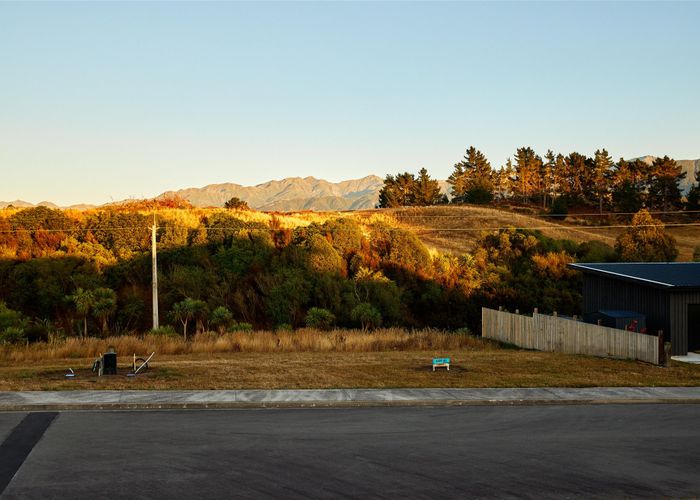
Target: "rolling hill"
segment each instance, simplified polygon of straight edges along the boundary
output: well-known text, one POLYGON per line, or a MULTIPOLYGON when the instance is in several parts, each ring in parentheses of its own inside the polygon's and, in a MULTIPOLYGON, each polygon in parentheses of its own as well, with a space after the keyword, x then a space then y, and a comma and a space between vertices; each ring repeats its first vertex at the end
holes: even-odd
MULTIPOLYGON (((557 239, 568 239, 579 243, 589 241, 599 241, 613 247, 619 234, 624 230, 624 221, 605 221, 600 227, 587 217, 571 217, 564 221, 559 221, 553 218, 518 212, 499 207, 475 206, 433 206, 362 211, 356 212, 355 217, 367 217, 380 215, 392 223, 413 231, 429 248, 442 253, 460 254, 471 251, 482 232, 507 227, 539 230, 546 236, 557 239)), ((677 261, 691 261, 694 250, 700 240, 700 225, 666 227, 667 232, 675 238, 679 252, 677 261)), ((696 218, 685 222, 700 223, 696 218)))

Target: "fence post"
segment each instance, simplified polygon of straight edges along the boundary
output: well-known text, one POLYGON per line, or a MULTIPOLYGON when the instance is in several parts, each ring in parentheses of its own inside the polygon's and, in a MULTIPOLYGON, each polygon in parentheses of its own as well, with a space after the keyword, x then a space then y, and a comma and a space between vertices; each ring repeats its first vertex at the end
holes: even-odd
POLYGON ((668 366, 668 359, 667 359, 664 347, 664 338, 663 331, 659 329, 658 334, 658 364, 665 367, 668 366))

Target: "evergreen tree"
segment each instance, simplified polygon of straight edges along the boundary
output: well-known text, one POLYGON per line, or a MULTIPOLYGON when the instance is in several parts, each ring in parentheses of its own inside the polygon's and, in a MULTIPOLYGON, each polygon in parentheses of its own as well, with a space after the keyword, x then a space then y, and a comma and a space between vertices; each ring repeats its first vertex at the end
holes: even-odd
POLYGON ((514 188, 517 194, 521 196, 522 201, 529 201, 541 188, 541 181, 540 177, 542 168, 542 160, 531 147, 522 147, 516 150, 515 159, 515 177, 514 188))
POLYGON ((396 181, 393 175, 388 174, 384 181, 383 187, 380 189, 379 196, 378 208, 393 208, 401 206, 398 198, 398 194, 396 186, 396 181))
POLYGON ((484 154, 471 145, 467 150, 465 155, 462 161, 454 165, 454 171, 447 180, 452 186, 453 203, 461 203, 465 202, 480 203, 491 201, 493 198, 493 189, 494 173, 489 161, 484 154))
POLYGON ((599 211, 602 215, 604 199, 609 195, 609 184, 608 180, 610 170, 613 164, 612 157, 611 158, 605 148, 601 150, 596 150, 593 161, 592 182, 593 192, 597 197, 599 211))
POLYGON ((681 193, 679 188, 679 184, 686 175, 676 161, 666 156, 662 158, 656 158, 650 167, 651 174, 648 187, 648 197, 650 206, 666 211, 670 209, 679 208, 681 205, 681 193))
POLYGON ((636 212, 643 206, 645 201, 644 184, 643 180, 645 171, 647 167, 643 162, 639 160, 627 161, 623 158, 621 158, 613 167, 609 175, 609 182, 614 210, 626 213, 631 213, 636 212))
POLYGON ((513 193, 513 186, 515 174, 512 162, 510 158, 508 158, 505 165, 498 170, 494 172, 494 187, 497 198, 501 200, 504 200, 511 197, 513 193))
POLYGON ((441 203, 443 197, 437 180, 430 179, 427 169, 423 168, 419 172, 418 177, 414 183, 413 202, 414 206, 427 206, 441 203))
POLYGON ((685 209, 691 211, 700 211, 700 183, 696 183, 690 190, 687 195, 685 209))
POLYGON ((398 194, 398 198, 402 206, 412 206, 414 202, 415 185, 416 181, 414 175, 407 172, 396 175, 396 185, 398 194))
POLYGON ((414 175, 406 172, 395 175, 395 177, 391 175, 387 175, 384 181, 384 185, 380 191, 378 208, 394 208, 404 206, 411 206, 414 202, 415 187, 416 181, 414 175))
POLYGON ((554 153, 552 150, 548 150, 544 157, 547 162, 543 162, 541 174, 542 182, 542 208, 545 209, 548 203, 548 199, 552 199, 554 195, 553 190, 555 183, 555 176, 556 158, 554 153))
POLYGON ((568 184, 567 179, 566 163, 563 155, 560 153, 555 156, 552 176, 553 174, 553 197, 558 198, 567 194, 567 188, 568 184))
POLYGON ((589 158, 576 152, 571 152, 564 160, 566 175, 565 195, 574 200, 582 201, 586 201, 587 197, 586 195, 592 184, 591 172, 593 171, 593 161, 589 158))

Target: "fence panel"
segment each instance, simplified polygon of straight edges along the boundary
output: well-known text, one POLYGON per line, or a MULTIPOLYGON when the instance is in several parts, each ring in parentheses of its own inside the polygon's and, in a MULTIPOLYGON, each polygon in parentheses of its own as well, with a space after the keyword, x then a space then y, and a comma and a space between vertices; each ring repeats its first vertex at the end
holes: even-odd
POLYGON ((520 347, 545 351, 575 354, 583 354, 601 357, 623 358, 640 360, 659 365, 659 342, 656 336, 596 325, 559 317, 540 314, 536 312, 531 316, 510 313, 482 307, 482 337, 516 345, 520 347))

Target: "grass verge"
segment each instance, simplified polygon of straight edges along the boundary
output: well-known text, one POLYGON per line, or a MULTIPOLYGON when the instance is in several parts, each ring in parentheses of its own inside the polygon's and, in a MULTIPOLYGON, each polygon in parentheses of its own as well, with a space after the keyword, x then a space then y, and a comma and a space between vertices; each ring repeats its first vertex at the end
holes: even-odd
POLYGON ((97 377, 89 371, 92 358, 59 359, 28 362, 14 361, 0 366, 0 390, 61 390, 114 389, 163 390, 188 389, 269 389, 342 388, 474 387, 547 387, 640 386, 700 386, 700 366, 673 362, 669 368, 663 368, 640 362, 520 350, 488 348, 464 348, 447 351, 421 350, 372 352, 268 352, 196 353, 173 355, 156 355, 151 369, 143 375, 126 378, 128 357, 120 357, 120 373, 116 376, 97 377), (430 365, 433 355, 450 355, 453 364, 449 372, 442 370, 433 373, 430 365), (78 376, 72 380, 63 377, 69 366, 78 372, 78 376))

